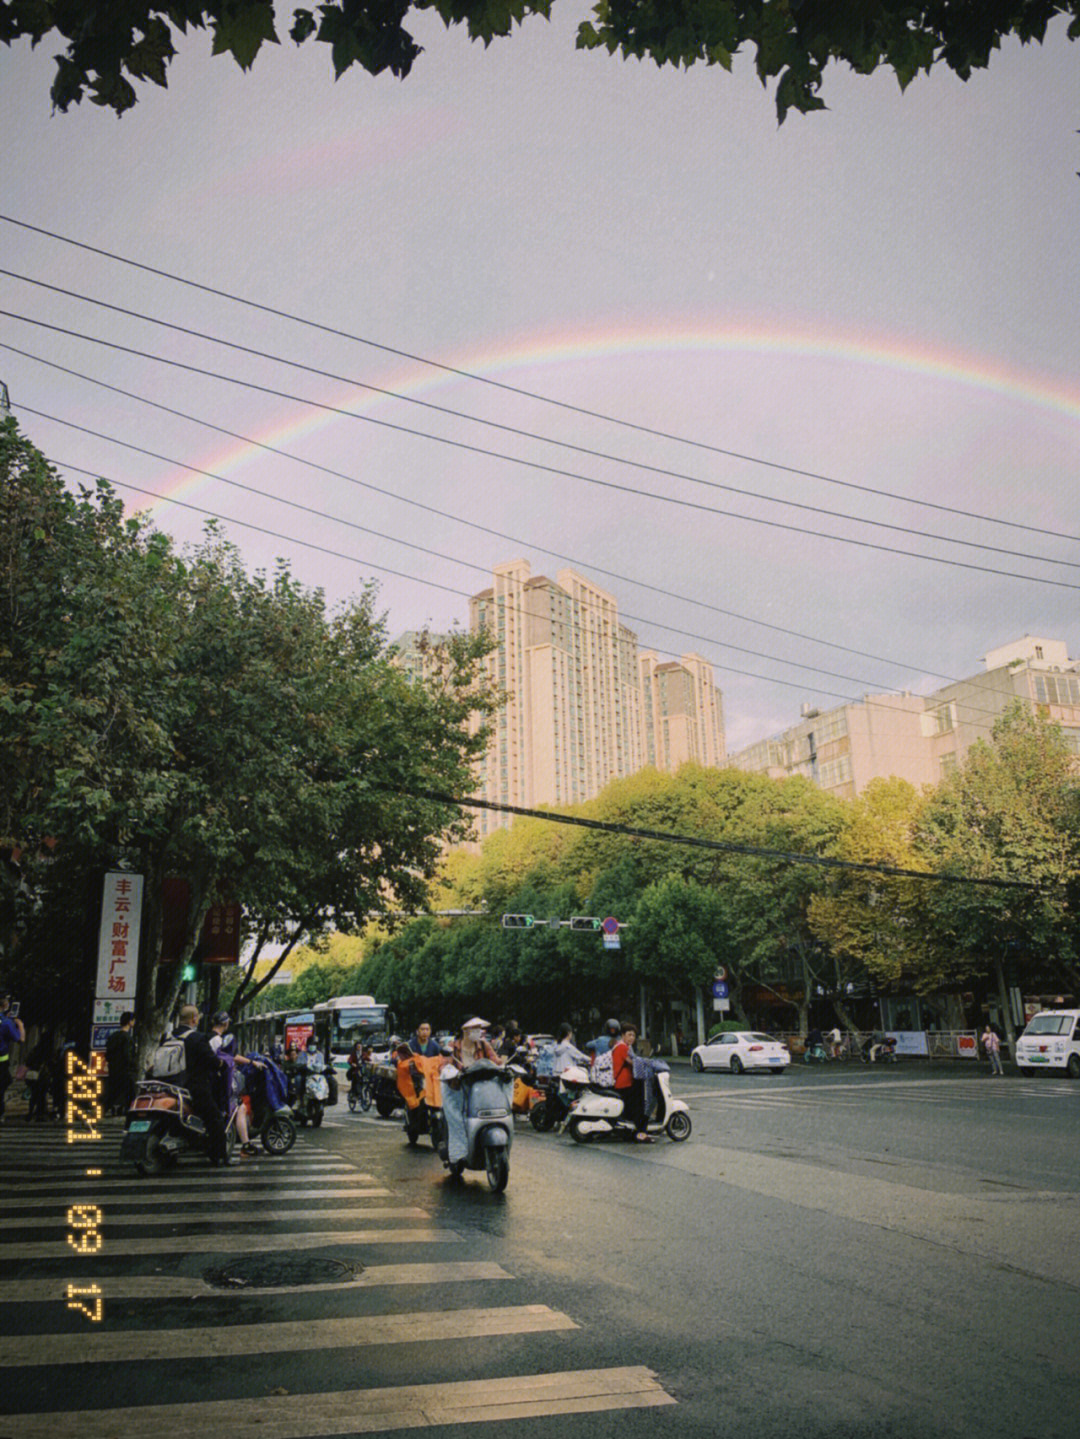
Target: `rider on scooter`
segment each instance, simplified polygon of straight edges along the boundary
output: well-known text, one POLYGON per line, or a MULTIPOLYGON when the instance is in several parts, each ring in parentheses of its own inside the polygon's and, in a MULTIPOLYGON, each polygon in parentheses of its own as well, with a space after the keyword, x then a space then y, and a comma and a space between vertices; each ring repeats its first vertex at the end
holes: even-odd
POLYGON ((646 1127, 647 1120, 644 1111, 644 1081, 634 1079, 634 1044, 637 1038, 636 1026, 628 1022, 622 1028, 620 1039, 612 1048, 612 1061, 615 1087, 623 1098, 624 1111, 635 1125, 635 1141, 642 1143, 653 1143, 646 1127))

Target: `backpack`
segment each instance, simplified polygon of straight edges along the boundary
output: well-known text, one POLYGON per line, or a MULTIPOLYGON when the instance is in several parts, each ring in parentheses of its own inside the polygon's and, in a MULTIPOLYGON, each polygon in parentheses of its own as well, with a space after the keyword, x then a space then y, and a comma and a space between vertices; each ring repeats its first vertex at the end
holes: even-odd
POLYGON ((612 1053, 610 1049, 597 1055, 592 1065, 589 1078, 591 1083, 613 1088, 615 1080, 612 1053))
POLYGON ((151 1067, 152 1077, 161 1080, 174 1080, 183 1075, 186 1065, 184 1040, 176 1036, 170 1036, 162 1041, 155 1051, 151 1067))

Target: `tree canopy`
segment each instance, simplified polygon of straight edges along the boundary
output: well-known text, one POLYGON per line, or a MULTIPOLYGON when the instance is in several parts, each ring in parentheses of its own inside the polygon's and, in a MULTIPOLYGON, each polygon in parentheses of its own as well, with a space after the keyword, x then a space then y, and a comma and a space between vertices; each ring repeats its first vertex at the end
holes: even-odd
MULTIPOLYGON (((212 526, 201 544, 182 554, 144 520, 127 518, 106 484, 74 494, 8 418, 0 429, 0 769, 5 775, 0 843, 18 857, 23 884, 5 893, 3 937, 16 965, 31 971, 39 961, 43 919, 71 906, 71 894, 99 893, 102 872, 124 866, 146 877, 137 1008, 141 1033, 161 1027, 177 996, 183 963, 195 954, 209 904, 222 898, 240 903, 250 932, 287 943, 328 929, 359 931, 372 914, 422 907, 443 845, 465 837, 469 824, 456 806, 412 797, 414 792, 466 790, 488 734, 482 720, 491 703, 478 669, 488 641, 463 635, 450 638, 439 682, 411 684, 390 655, 371 591, 329 613, 321 591, 304 589, 281 562, 272 576, 247 573, 236 549, 212 526), (163 882, 174 875, 188 881, 189 902, 178 959, 163 954, 163 882)), ((69 916, 82 937, 96 926, 92 910, 69 916)), ((69 988, 79 989, 93 976, 67 974, 69 988)))
MULTIPOLYGON (((965 79, 988 63, 1006 38, 1041 42, 1054 17, 1070 17, 1069 39, 1080 38, 1080 0, 999 0, 964 4, 959 0, 857 0, 598 0, 577 31, 577 47, 685 68, 697 63, 731 69, 734 56, 752 46, 761 82, 776 81, 776 107, 781 122, 790 109, 805 112, 825 108, 820 91, 830 61, 867 75, 881 66, 893 71, 901 87, 940 64, 965 79)), ((85 97, 120 114, 137 103, 135 82, 148 81, 163 87, 176 54, 175 37, 192 29, 210 30, 213 54, 228 54, 248 70, 265 44, 279 44, 283 33, 299 46, 310 41, 327 45, 336 78, 355 66, 374 74, 408 75, 423 49, 406 26, 415 12, 434 12, 447 27, 464 25, 470 38, 489 44, 532 16, 550 17, 552 0, 329 0, 313 8, 275 6, 272 0, 124 0, 81 0, 0 0, 0 41, 65 42, 51 90, 53 104, 63 112, 85 97)))

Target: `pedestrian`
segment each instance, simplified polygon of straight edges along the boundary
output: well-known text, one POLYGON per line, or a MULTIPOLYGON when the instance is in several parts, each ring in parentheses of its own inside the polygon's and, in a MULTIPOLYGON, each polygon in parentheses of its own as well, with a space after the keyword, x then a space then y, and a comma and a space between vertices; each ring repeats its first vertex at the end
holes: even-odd
POLYGON ((196 1005, 184 1005, 180 1011, 180 1022, 175 1031, 176 1036, 183 1040, 185 1053, 185 1087, 191 1096, 192 1109, 202 1120, 207 1133, 209 1159, 212 1166, 216 1167, 229 1164, 225 1124, 213 1092, 214 1080, 225 1063, 211 1046, 208 1036, 197 1028, 200 1016, 196 1005))
POLYGON ((12 998, 9 992, 0 992, 0 1124, 3 1123, 6 1091, 12 1080, 12 1052, 14 1045, 25 1043, 25 1028, 16 1010, 13 1014, 12 998))
POLYGON ((43 1121, 47 1118, 48 1096, 52 1081, 55 1058, 52 1032, 46 1031, 41 1036, 28 1057, 28 1070, 33 1073, 33 1079, 28 1078, 28 1094, 29 1104, 26 1122, 34 1120, 43 1121))
POLYGON ((125 1114, 130 1108, 135 1092, 137 1057, 134 1030, 134 1012, 126 1011, 121 1014, 120 1027, 109 1034, 104 1048, 107 1067, 107 1084, 105 1105, 107 1114, 125 1114))
POLYGON ((990 1062, 990 1077, 1003 1076, 1003 1069, 1000 1054, 1000 1041, 997 1034, 988 1022, 981 1038, 985 1051, 990 1062))
POLYGON ((230 1031, 231 1019, 227 1011, 220 1011, 213 1016, 209 1041, 211 1047, 225 1063, 227 1097, 225 1107, 229 1115, 236 1111, 236 1130, 241 1152, 245 1157, 256 1157, 260 1151, 251 1139, 248 1121, 248 1109, 244 1102, 248 1082, 245 1071, 248 1067, 263 1069, 263 1063, 240 1053, 236 1035, 230 1031))

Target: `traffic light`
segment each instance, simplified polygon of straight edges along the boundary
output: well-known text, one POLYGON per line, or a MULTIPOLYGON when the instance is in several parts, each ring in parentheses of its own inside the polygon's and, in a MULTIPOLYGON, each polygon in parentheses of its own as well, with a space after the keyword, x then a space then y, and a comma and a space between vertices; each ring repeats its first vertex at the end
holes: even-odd
POLYGON ((523 914, 503 914, 501 921, 502 927, 509 929, 525 929, 533 927, 535 921, 533 915, 523 914))
POLYGON ((198 966, 196 962, 192 961, 185 965, 182 972, 182 981, 186 983, 195 982, 198 978, 198 966))
POLYGON ((595 917, 575 916, 570 919, 570 927, 571 931, 587 931, 591 932, 599 930, 601 926, 601 920, 595 917))

